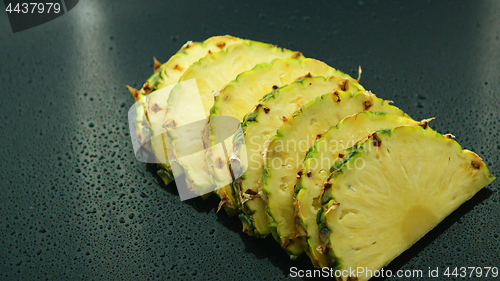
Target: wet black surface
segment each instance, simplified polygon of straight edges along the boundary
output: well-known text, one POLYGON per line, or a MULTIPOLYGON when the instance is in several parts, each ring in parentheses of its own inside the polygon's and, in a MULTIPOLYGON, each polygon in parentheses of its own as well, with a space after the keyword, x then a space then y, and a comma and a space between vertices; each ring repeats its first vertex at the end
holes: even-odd
MULTIPOLYGON (((134 157, 128 131, 127 110, 135 102, 123 84, 139 87, 152 72, 153 56, 164 62, 187 40, 200 41, 214 35, 227 34, 267 42, 300 51, 355 76, 359 65, 363 67, 362 84, 381 98, 389 99, 415 119, 438 117, 431 125, 440 133, 452 133, 463 147, 478 152, 496 177, 500 168, 500 1, 453 1, 452 5, 438 1, 378 1, 277 3, 265 1, 248 4, 223 1, 214 4, 198 1, 82 1, 68 14, 40 26, 13 35, 5 11, 0 11, 0 88, 3 99, 0 106, 1 158, 0 243, 0 280, 150 280, 154 279, 189 280, 280 280, 289 278, 289 268, 312 269, 306 256, 292 263, 272 239, 255 239, 242 234, 239 220, 216 212, 217 199, 180 202, 174 186, 164 186, 152 166, 138 162, 134 157)), ((392 269, 421 269, 471 266, 500 266, 500 238, 499 183, 498 179, 454 213, 422 240, 390 265, 392 269)), ((433 280, 455 280, 442 276, 433 280)))

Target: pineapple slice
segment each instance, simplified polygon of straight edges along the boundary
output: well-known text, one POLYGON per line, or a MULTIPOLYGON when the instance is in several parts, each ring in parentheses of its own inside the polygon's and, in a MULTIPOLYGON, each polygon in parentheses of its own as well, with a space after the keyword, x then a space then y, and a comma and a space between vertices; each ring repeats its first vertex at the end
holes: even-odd
POLYGON ((427 126, 427 119, 420 123, 408 117, 395 116, 384 112, 374 112, 369 111, 357 113, 342 120, 337 125, 331 128, 315 143, 307 154, 303 163, 303 170, 296 185, 296 196, 295 204, 297 212, 297 227, 300 233, 302 244, 314 265, 321 268, 327 266, 327 258, 320 248, 321 244, 319 238, 319 230, 317 222, 317 214, 321 206, 321 195, 324 182, 330 174, 330 170, 336 161, 342 160, 345 156, 343 150, 348 148, 364 138, 369 134, 379 130, 407 124, 427 126))
POLYGON ((365 89, 346 74, 334 77, 308 77, 285 86, 265 96, 255 108, 245 116, 242 126, 242 133, 235 137, 234 154, 240 157, 245 157, 246 161, 232 161, 233 172, 242 176, 233 182, 233 188, 242 204, 242 209, 239 215, 244 227, 244 231, 251 235, 262 237, 270 233, 266 214, 265 205, 259 193, 263 167, 263 160, 262 155, 267 141, 275 134, 277 129, 282 125, 285 116, 289 116, 308 102, 323 94, 341 89, 352 93, 365 89), (246 162, 247 166, 241 167, 246 162))
MULTIPOLYGON (((269 62, 277 58, 303 58, 302 54, 260 42, 251 41, 244 43, 231 45, 226 51, 212 52, 191 66, 179 80, 179 82, 195 80, 200 96, 192 95, 189 99, 184 95, 188 94, 180 83, 173 89, 169 96, 167 109, 168 113, 165 117, 165 126, 169 129, 168 134, 171 139, 172 151, 176 161, 186 175, 186 182, 191 191, 201 194, 207 194, 215 189, 205 161, 205 150, 202 140, 204 127, 198 126, 189 126, 199 121, 207 117, 214 102, 214 91, 218 91, 231 81, 235 79, 237 75, 252 68, 257 64, 264 62, 269 62)), ((220 198, 226 198, 224 194, 219 194, 220 198)), ((220 193, 224 190, 216 190, 220 193)))
POLYGON ((318 216, 322 236, 330 258, 329 264, 333 269, 365 268, 365 272, 358 275, 356 280, 367 280, 371 277, 368 270, 375 271, 380 269, 416 242, 462 204, 494 179, 482 159, 469 150, 462 150, 461 146, 450 137, 443 136, 429 128, 425 129, 419 126, 402 126, 391 129, 387 129, 373 134, 355 148, 341 168, 333 173, 330 180, 326 182, 322 199, 323 207, 318 216))
MULTIPOLYGON (((301 59, 290 58, 286 59, 277 59, 269 63, 265 62, 256 66, 251 70, 242 73, 238 75, 237 79, 227 84, 218 96, 211 110, 210 115, 211 120, 217 119, 217 116, 230 116, 236 118, 239 122, 253 108, 264 95, 268 93, 305 76, 334 76, 339 77, 343 76, 352 83, 356 83, 356 81, 347 75, 334 69, 322 62, 314 59, 301 59)), ((226 165, 219 165, 220 161, 227 162, 227 159, 214 159, 213 153, 208 153, 207 158, 209 171, 217 185, 221 186, 219 194, 223 194, 222 203, 226 208, 228 213, 234 213, 238 211, 240 205, 234 196, 230 185, 223 184, 233 180, 226 178, 226 165)), ((224 137, 232 135, 238 128, 239 123, 235 123, 235 126, 228 126, 227 122, 209 122, 210 130, 206 130, 207 135, 211 132, 210 136, 205 136, 206 140, 205 147, 209 147, 213 144, 220 143, 224 137)), ((244 228, 245 232, 252 234, 252 231, 248 231, 244 228)), ((231 151, 232 148, 230 144, 227 150, 231 151)), ((236 179, 239 175, 233 175, 236 179)))
POLYGON ((264 169, 262 176, 262 189, 267 199, 267 209, 269 225, 273 235, 286 251, 294 258, 304 251, 299 240, 295 222, 294 191, 298 175, 302 174, 302 166, 303 160, 310 148, 318 138, 330 128, 349 115, 368 110, 388 112, 397 116, 405 116, 402 111, 368 92, 359 92, 354 94, 338 91, 320 97, 314 101, 307 104, 286 120, 270 140, 265 156, 264 169))
POLYGON ((170 93, 170 89, 165 88, 176 83, 188 68, 192 64, 200 59, 210 52, 214 52, 226 49, 229 46, 238 43, 245 42, 246 40, 226 35, 227 36, 215 36, 208 39, 203 42, 188 42, 173 56, 164 64, 160 63, 154 58, 154 74, 148 78, 146 82, 139 91, 128 87, 137 102, 137 113, 135 123, 138 138, 143 145, 150 141, 151 148, 157 159, 159 168, 158 173, 162 178, 166 184, 170 183, 173 179, 172 171, 168 159, 169 142, 163 140, 168 137, 163 127, 162 127, 166 110, 168 97, 170 93), (155 92, 160 89, 165 90, 155 92))

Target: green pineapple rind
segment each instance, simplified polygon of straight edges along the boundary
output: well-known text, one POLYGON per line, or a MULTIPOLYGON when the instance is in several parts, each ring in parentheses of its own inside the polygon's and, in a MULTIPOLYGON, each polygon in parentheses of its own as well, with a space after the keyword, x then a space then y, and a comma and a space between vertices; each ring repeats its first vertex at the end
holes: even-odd
POLYGON ((157 173, 164 182, 167 185, 175 180, 173 176, 173 174, 171 168, 161 164, 158 164, 157 167, 157 173))
MULTIPOLYGON (((330 169, 331 174, 325 183, 321 200, 323 207, 319 209, 317 217, 318 224, 320 231, 320 239, 323 243, 322 247, 329 258, 328 263, 328 267, 338 270, 342 269, 342 259, 336 256, 329 246, 330 241, 329 239, 329 235, 331 231, 326 222, 326 210, 336 203, 329 188, 331 188, 331 184, 339 175, 343 174, 343 168, 350 160, 354 161, 361 155, 359 151, 362 151, 369 141, 369 137, 357 143, 350 148, 344 150, 347 156, 342 160, 335 163, 330 169), (328 189, 327 187, 329 182, 330 184, 328 189)), ((391 129, 385 129, 377 132, 387 131, 391 129)))
MULTIPOLYGON (((277 242, 281 245, 282 244, 281 237, 278 232, 277 227, 277 223, 275 219, 271 213, 270 214, 269 208, 266 208, 266 211, 268 219, 268 225, 272 235, 277 242)), ((326 94, 316 98, 297 110, 292 116, 295 116, 301 113, 312 105, 316 104, 321 100, 327 98, 331 98, 331 94, 326 94)), ((265 186, 269 175, 269 171, 264 164, 262 176, 262 186, 265 186)), ((274 136, 270 138, 270 142, 271 142, 284 136, 282 128, 281 126, 276 132, 274 136)), ((300 254, 289 250, 287 247, 282 247, 287 253, 293 259, 299 256, 300 254)))
MULTIPOLYGON (((305 229, 305 225, 304 225, 302 220, 297 216, 298 231, 301 233, 300 238, 306 253, 311 259, 311 261, 315 267, 320 267, 320 264, 315 260, 311 254, 311 250, 308 244, 308 234, 305 229)), ((351 148, 343 151, 346 153, 346 157, 344 159, 340 159, 335 162, 330 169, 330 173, 340 169, 346 162, 354 156, 358 148, 359 143, 355 143, 351 148)), ((296 186, 295 193, 296 195, 303 187, 300 180, 298 181, 296 186)), ((318 221, 322 214, 318 213, 317 215, 318 221)), ((320 212, 322 213, 324 209, 320 208, 320 212)), ((320 234, 322 230, 320 223, 320 234)), ((308 153, 310 159, 310 153, 308 153)), ((313 148, 310 149, 313 150, 313 148)), ((339 125, 335 126, 336 127, 339 125)))
MULTIPOLYGON (((255 227, 253 221, 254 221, 252 216, 254 212, 248 208, 246 204, 243 203, 241 198, 242 190, 241 181, 236 180, 231 183, 231 186, 234 193, 237 194, 238 202, 240 210, 240 218, 244 224, 247 228, 249 233, 253 233, 257 237, 264 237, 268 234, 259 233, 255 227)), ((244 139, 246 127, 253 122, 257 122, 258 117, 261 112, 255 109, 245 115, 241 124, 241 131, 236 134, 233 141, 234 145, 234 150, 238 156, 239 147, 245 143, 244 139)), ((281 87, 265 95, 259 100, 259 104, 267 101, 275 97, 275 95, 280 91, 281 87)), ((241 173, 241 166, 232 165, 233 169, 238 167, 240 174, 244 177, 245 175, 241 173)), ((305 79, 298 80, 293 83, 299 83, 303 84, 305 79)), ((271 231, 276 231, 275 225, 270 225, 271 231)))
MULTIPOLYGON (((246 207, 244 200, 241 195, 241 187, 242 179, 245 178, 245 175, 239 161, 232 161, 231 163, 234 173, 242 175, 231 183, 231 189, 235 197, 238 201, 238 205, 239 217, 242 222, 244 226, 244 232, 247 232, 250 236, 263 237, 267 236, 258 232, 254 226, 253 218, 252 216, 254 212, 246 207)), ((235 134, 233 141, 233 151, 236 155, 240 155, 240 147, 245 143, 244 139, 246 126, 251 122, 255 122, 257 117, 259 113, 258 111, 253 111, 245 115, 241 124, 241 130, 235 134)))

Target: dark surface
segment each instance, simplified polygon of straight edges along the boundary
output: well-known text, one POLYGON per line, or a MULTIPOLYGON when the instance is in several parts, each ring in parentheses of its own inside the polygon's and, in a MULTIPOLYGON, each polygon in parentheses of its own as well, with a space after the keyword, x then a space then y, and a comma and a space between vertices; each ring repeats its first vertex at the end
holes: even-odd
MULTIPOLYGON (((268 0, 250 5, 228 1, 210 4, 205 1, 82 1, 68 14, 40 26, 13 35, 5 12, 0 10, 0 90, 3 99, 0 106, 1 158, 0 245, 0 280, 81 280, 100 279, 131 280, 163 279, 276 280, 287 279, 290 266, 310 270, 310 263, 305 256, 292 263, 273 240, 250 238, 240 232, 241 224, 237 218, 228 218, 224 212, 216 213, 217 200, 180 202, 174 186, 164 186, 156 175, 154 167, 138 162, 134 157, 128 132, 127 109, 135 102, 123 84, 139 87, 152 72, 153 56, 164 62, 188 40, 200 41, 214 35, 227 34, 271 43, 303 52, 305 56, 317 58, 356 77, 358 65, 363 67, 362 85, 380 97, 389 100, 416 119, 438 117, 431 125, 440 133, 452 133, 463 147, 478 152, 496 177, 500 168, 500 1, 454 1, 448 5, 440 1, 417 1, 413 4, 381 0, 344 3, 277 3, 268 0)), ((499 179, 462 207, 416 245, 391 264, 391 268, 420 269, 468 266, 500 266, 500 242, 499 179)), ((454 280, 442 277, 432 280, 454 280)))

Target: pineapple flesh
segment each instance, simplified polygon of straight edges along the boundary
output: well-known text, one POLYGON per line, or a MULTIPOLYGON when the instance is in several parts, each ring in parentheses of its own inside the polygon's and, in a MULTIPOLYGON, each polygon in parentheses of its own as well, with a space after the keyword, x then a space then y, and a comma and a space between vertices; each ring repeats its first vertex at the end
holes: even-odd
POLYGON ((265 206, 260 195, 260 187, 263 168, 263 160, 262 156, 267 141, 275 134, 277 129, 282 125, 285 117, 291 115, 305 104, 323 94, 339 90, 343 90, 353 93, 364 89, 357 81, 344 74, 340 76, 322 77, 308 77, 292 83, 276 90, 262 98, 256 107, 245 116, 242 126, 242 133, 235 137, 234 154, 240 157, 245 157, 247 166, 241 167, 243 161, 232 161, 232 169, 242 176, 232 183, 233 190, 242 204, 239 216, 244 225, 244 229, 248 234, 262 237, 270 234, 265 206))
MULTIPOLYGON (((349 155, 340 168, 334 172, 326 182, 322 198, 323 207, 318 216, 324 246, 329 256, 329 266, 336 269, 344 269, 360 267, 373 271, 380 269, 416 242, 462 204, 494 179, 482 159, 469 150, 463 150, 459 144, 448 135, 444 136, 425 126, 401 126, 374 133, 363 142, 345 153, 349 155)), ((370 279, 370 273, 357 276, 360 281, 370 279)))
POLYGON ((317 223, 317 214, 321 206, 321 195, 323 188, 323 184, 330 174, 330 170, 337 161, 342 161, 346 156, 343 150, 349 148, 359 141, 363 139, 369 134, 382 129, 391 128, 400 125, 417 125, 419 124, 426 125, 427 120, 420 123, 408 117, 397 116, 383 112, 378 112, 366 111, 349 116, 342 120, 335 126, 331 128, 312 146, 303 163, 303 170, 296 185, 296 192, 295 203, 297 215, 297 227, 300 233, 302 244, 314 265, 321 268, 327 266, 327 258, 321 250, 321 244, 319 238, 319 229, 317 223))
MULTIPOLYGON (((233 127, 225 122, 211 122, 221 116, 228 116, 236 118, 238 121, 242 121, 243 117, 255 106, 264 95, 292 82, 307 76, 337 76, 335 77, 347 76, 342 81, 351 79, 351 83, 357 82, 341 72, 334 69, 322 62, 314 59, 302 59, 288 58, 286 59, 276 59, 270 63, 266 62, 256 66, 251 70, 239 74, 236 79, 225 86, 217 96, 216 100, 211 110, 209 126, 210 130, 206 130, 205 143, 206 148, 223 141, 225 137, 233 134, 238 128, 239 123, 235 123, 233 127)), ((220 165, 221 161, 227 162, 227 159, 215 159, 214 153, 207 153, 207 159, 209 171, 220 190, 219 194, 224 194, 222 199, 225 203, 226 209, 233 208, 227 212, 235 212, 239 209, 239 205, 237 198, 235 198, 230 185, 224 184, 233 180, 226 178, 226 166, 220 165)), ((232 150, 232 144, 228 144, 227 150, 232 150)), ((247 231, 245 227, 245 232, 252 234, 252 231, 247 231)), ((240 175, 232 175, 236 178, 240 175)))
POLYGON ((307 104, 285 121, 275 135, 271 138, 265 155, 264 168, 262 176, 262 189, 267 199, 266 203, 268 216, 268 220, 271 232, 275 238, 290 255, 293 259, 303 252, 303 248, 300 242, 295 220, 294 192, 297 178, 302 172, 302 163, 308 151, 317 139, 330 128, 349 115, 368 110, 387 112, 397 116, 405 116, 402 111, 368 92, 358 92, 354 94, 341 91, 337 91, 322 96, 307 104))
MULTIPOLYGON (((191 190, 200 194, 205 194, 214 190, 214 186, 206 164, 204 147, 202 139, 205 128, 200 126, 187 126, 203 119, 199 111, 204 115, 205 121, 214 103, 214 93, 222 89, 228 83, 236 78, 238 74, 251 69, 256 65, 263 62, 269 62, 278 58, 303 58, 302 54, 263 43, 251 41, 243 43, 231 45, 225 51, 211 52, 190 67, 179 80, 179 82, 195 80, 200 96, 188 98, 185 96, 186 92, 180 84, 173 88, 168 99, 167 113, 165 117, 165 125, 168 129, 168 135, 171 139, 172 151, 176 162, 185 174, 188 186, 191 190), (194 109, 192 103, 201 97, 201 109, 194 109), (180 152, 190 157, 179 157, 180 152), (180 127, 185 127, 181 130, 176 129, 180 127)), ((219 196, 224 200, 225 196, 222 190, 217 189, 219 196)))

